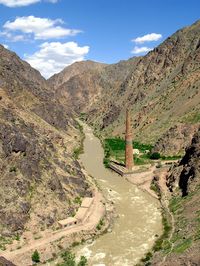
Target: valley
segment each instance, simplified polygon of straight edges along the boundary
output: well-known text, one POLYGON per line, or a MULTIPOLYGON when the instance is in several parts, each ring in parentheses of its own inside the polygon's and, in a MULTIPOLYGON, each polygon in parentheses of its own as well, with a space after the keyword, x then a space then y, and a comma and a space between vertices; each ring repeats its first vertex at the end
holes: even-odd
POLYGON ((66 265, 62 261, 62 253, 72 249, 78 260, 83 256, 88 260, 86 265, 125 266, 141 265, 170 266, 199 265, 200 231, 199 215, 200 161, 200 20, 190 26, 180 29, 158 46, 145 55, 131 58, 114 64, 99 63, 89 60, 74 63, 46 80, 41 74, 13 52, 0 45, 0 227, 0 256, 4 257, 18 266, 28 266, 35 262, 31 259, 35 250, 39 251, 40 259, 37 265, 66 265), (121 176, 110 169, 112 164, 125 168, 126 160, 125 151, 128 144, 133 146, 131 157, 133 164, 130 170, 121 176), (125 139, 125 121, 127 108, 130 112, 133 141, 125 139), (84 199, 92 199, 92 203, 79 222, 77 214, 83 206, 84 199), (74 224, 61 229, 59 222, 69 218, 74 224))
POLYGON ((88 258, 88 265, 102 264, 105 265, 120 265, 124 264, 129 265, 136 264, 145 253, 152 247, 155 240, 162 231, 161 215, 160 213, 158 200, 147 193, 130 184, 127 180, 108 169, 105 169, 103 165, 103 159, 104 153, 100 141, 92 134, 92 130, 86 126, 85 127, 86 137, 84 143, 84 153, 79 157, 82 163, 87 172, 93 176, 97 181, 104 195, 115 206, 115 218, 114 223, 108 232, 93 242, 76 248, 75 251, 79 256, 84 255, 88 258), (94 152, 97 156, 93 156, 94 152))

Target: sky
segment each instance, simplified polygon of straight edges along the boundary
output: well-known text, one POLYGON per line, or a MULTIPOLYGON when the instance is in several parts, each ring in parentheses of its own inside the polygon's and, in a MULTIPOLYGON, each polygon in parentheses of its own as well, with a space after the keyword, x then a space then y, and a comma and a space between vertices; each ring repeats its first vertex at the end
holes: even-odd
POLYGON ((189 25, 200 19, 200 0, 0 0, 0 43, 9 49, 15 52, 24 60, 30 63, 34 68, 38 69, 45 78, 48 78, 54 74, 59 72, 65 67, 77 61, 90 60, 107 63, 115 63, 121 60, 125 60, 131 57, 144 55, 162 42, 169 36, 181 28, 189 25))

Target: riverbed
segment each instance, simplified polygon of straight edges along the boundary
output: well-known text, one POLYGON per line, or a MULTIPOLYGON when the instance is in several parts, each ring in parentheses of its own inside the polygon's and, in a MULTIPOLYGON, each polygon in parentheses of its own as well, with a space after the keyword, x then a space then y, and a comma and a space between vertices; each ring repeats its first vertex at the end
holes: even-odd
POLYGON ((85 139, 84 142, 84 154, 80 155, 80 160, 86 170, 98 183, 107 199, 113 201, 115 206, 118 217, 115 222, 112 231, 100 237, 92 243, 77 247, 76 252, 77 256, 83 255, 87 257, 89 266, 133 266, 143 257, 146 252, 152 248, 153 244, 162 231, 162 220, 159 201, 154 198, 146 192, 142 191, 136 186, 130 183, 122 177, 108 169, 104 167, 103 162, 104 152, 101 144, 98 138, 94 136, 92 129, 85 125, 84 126, 85 139))

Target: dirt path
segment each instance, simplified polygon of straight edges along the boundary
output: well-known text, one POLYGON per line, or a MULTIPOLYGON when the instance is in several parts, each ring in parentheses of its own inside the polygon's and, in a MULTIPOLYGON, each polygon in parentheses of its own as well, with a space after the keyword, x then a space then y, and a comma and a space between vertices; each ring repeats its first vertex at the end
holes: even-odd
POLYGON ((132 183, 136 185, 141 189, 144 191, 146 191, 152 196, 155 198, 159 198, 158 197, 154 191, 150 188, 152 180, 154 175, 154 171, 156 170, 156 166, 151 166, 148 171, 138 173, 134 173, 129 176, 126 177, 127 180, 132 183))
POLYGON ((171 245, 171 247, 169 253, 164 256, 160 265, 164 265, 163 264, 165 261, 167 257, 171 252, 173 250, 174 244, 175 243, 171 242, 175 229, 175 224, 174 217, 170 210, 168 206, 169 206, 169 202, 167 198, 165 200, 164 198, 165 206, 165 207, 170 217, 171 223, 170 221, 172 229, 171 230, 170 235, 168 239, 168 240, 171 245))
POLYGON ((32 265, 31 256, 34 250, 41 250, 42 257, 45 257, 45 254, 43 254, 44 250, 47 250, 47 246, 64 237, 69 236, 75 233, 82 231, 89 231, 95 229, 97 224, 98 224, 100 219, 101 219, 105 212, 105 208, 102 202, 103 202, 103 199, 102 194, 96 191, 95 194, 94 201, 88 214, 85 218, 82 224, 74 226, 70 228, 63 229, 55 232, 51 232, 51 234, 47 236, 40 239, 34 240, 33 239, 27 244, 19 249, 16 249, 12 251, 6 251, 1 253, 0 255, 10 260, 17 265, 21 266, 28 265, 32 265))
MULTIPOLYGON (((160 168, 156 168, 156 165, 152 165, 154 166, 150 166, 148 170, 143 172, 130 174, 132 175, 125 178, 132 183, 136 185, 141 189, 144 191, 146 191, 153 197, 158 199, 158 196, 151 188, 150 189, 152 180, 156 173, 159 172, 159 169, 161 170, 161 173, 165 173, 166 175, 166 169, 164 168, 160 168)), ((168 191, 165 182, 166 184, 166 179, 164 175, 163 174, 161 179, 160 177, 161 183, 158 185, 160 185, 162 189, 164 194, 168 193, 168 191)), ((176 160, 167 160, 165 161, 163 166, 166 167, 167 165, 168 164, 176 162, 176 160)), ((156 162, 159 163, 159 161, 156 162)))
POLYGON ((166 184, 166 177, 167 173, 165 172, 163 172, 160 176, 159 181, 159 185, 162 192, 162 199, 161 201, 163 206, 167 212, 169 217, 170 217, 170 221, 171 229, 170 234, 168 238, 168 240, 171 246, 169 253, 165 255, 159 265, 162 266, 165 261, 167 257, 171 252, 173 250, 174 244, 175 243, 171 242, 173 235, 175 231, 175 222, 174 217, 169 208, 169 193, 166 184))

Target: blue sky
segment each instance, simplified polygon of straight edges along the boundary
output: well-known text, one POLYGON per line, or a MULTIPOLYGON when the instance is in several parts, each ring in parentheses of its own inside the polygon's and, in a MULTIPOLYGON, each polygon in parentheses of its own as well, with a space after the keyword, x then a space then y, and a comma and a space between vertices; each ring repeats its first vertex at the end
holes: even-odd
POLYGON ((0 0, 0 42, 14 51, 23 59, 27 60, 30 64, 36 68, 46 77, 58 72, 66 66, 76 61, 87 59, 109 63, 114 63, 124 59, 144 54, 157 45, 177 30, 193 23, 200 18, 200 0, 127 0, 0 0))

